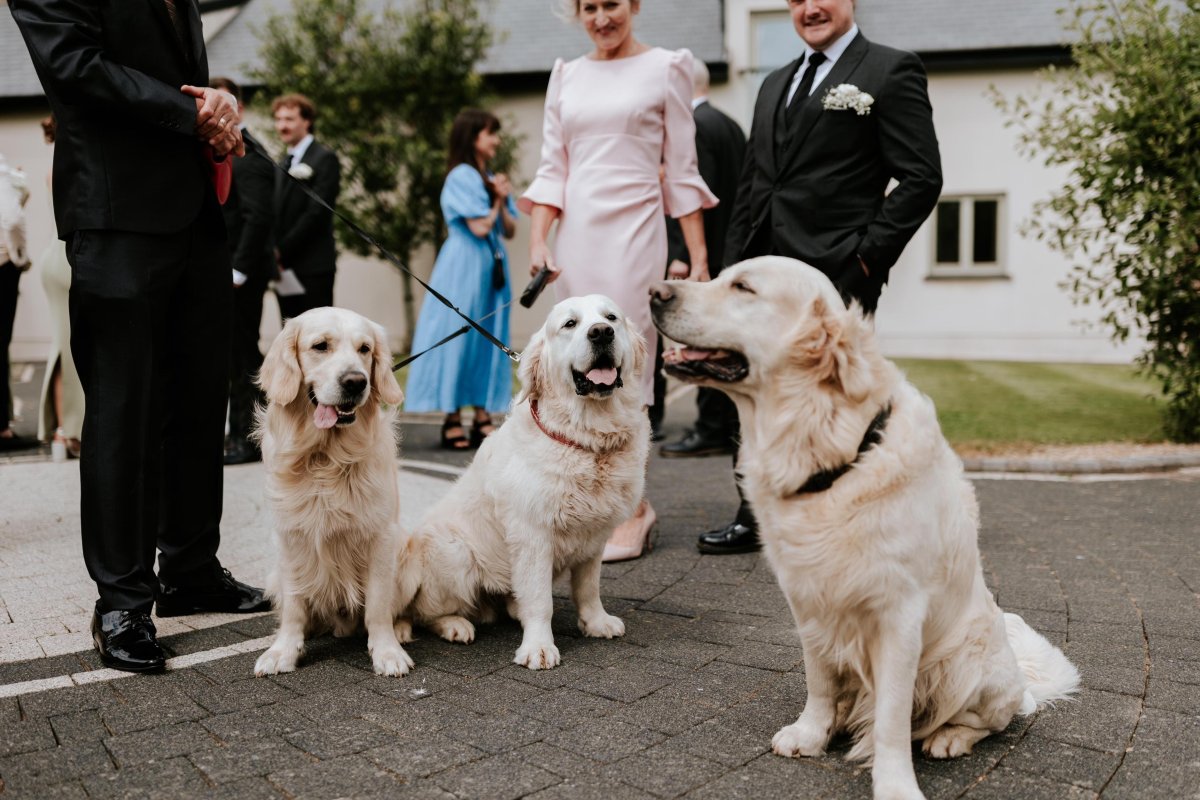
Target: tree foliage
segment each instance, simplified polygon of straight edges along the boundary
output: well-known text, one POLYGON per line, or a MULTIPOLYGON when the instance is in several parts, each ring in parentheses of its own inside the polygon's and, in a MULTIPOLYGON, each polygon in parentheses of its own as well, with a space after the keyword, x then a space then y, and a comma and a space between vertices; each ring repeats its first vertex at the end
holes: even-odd
POLYGON ((1010 102, 994 97, 1019 131, 1022 150, 1049 166, 1065 168, 1069 177, 1064 186, 1037 207, 1026 229, 1076 261, 1067 284, 1077 302, 1098 304, 1115 340, 1123 340, 1137 332, 1148 342, 1138 361, 1161 382, 1167 402, 1165 428, 1172 439, 1200 442, 1200 0, 1073 0, 1064 13, 1078 42, 1072 46, 1073 66, 1045 71, 1038 91, 1010 102))
MULTIPOLYGON (((443 228, 439 197, 446 170, 448 132, 455 115, 465 107, 486 105, 489 100, 482 77, 474 70, 492 41, 477 0, 407 0, 398 8, 386 0, 374 3, 357 0, 293 0, 290 11, 270 17, 260 35, 262 66, 252 75, 268 89, 267 100, 283 92, 300 92, 312 99, 318 109, 317 134, 341 159, 344 171, 339 207, 408 266, 417 248, 441 240, 443 228)), ((374 250, 346 227, 338 225, 339 240, 347 250, 366 255, 374 250)), ((404 275, 404 300, 409 342, 415 318, 412 280, 404 275)), ((511 138, 494 167, 507 170, 513 148, 511 138)))

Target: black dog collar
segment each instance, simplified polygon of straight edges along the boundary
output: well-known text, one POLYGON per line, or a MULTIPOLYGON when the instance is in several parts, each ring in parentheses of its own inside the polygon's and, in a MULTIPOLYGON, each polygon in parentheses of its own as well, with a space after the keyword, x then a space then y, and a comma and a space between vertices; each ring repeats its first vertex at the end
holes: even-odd
POLYGON ((832 469, 823 470, 814 474, 797 490, 796 494, 816 494, 829 489, 836 480, 848 472, 861 458, 864 453, 882 441, 884 429, 892 409, 889 402, 872 420, 858 448, 856 456, 853 461, 832 469))

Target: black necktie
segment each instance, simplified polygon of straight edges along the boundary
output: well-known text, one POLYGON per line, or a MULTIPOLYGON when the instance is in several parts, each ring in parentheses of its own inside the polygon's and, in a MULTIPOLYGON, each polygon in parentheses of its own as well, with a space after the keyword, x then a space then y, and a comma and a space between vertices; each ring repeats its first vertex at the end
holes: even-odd
POLYGON ((802 77, 800 83, 787 108, 787 119, 790 126, 796 115, 807 99, 812 89, 816 73, 820 65, 826 61, 827 57, 822 52, 814 52, 809 58, 808 64, 802 77))
POLYGON ((293 153, 286 152, 280 162, 280 163, 285 172, 290 170, 294 159, 293 153))
POLYGON ((179 41, 181 45, 185 44, 187 39, 184 20, 181 16, 175 0, 164 0, 170 20, 176 32, 179 41))

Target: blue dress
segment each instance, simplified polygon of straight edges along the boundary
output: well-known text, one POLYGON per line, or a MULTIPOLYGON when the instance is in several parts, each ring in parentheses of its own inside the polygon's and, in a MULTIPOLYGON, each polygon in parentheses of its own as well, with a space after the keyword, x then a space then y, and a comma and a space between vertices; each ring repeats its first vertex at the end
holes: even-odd
MULTIPOLYGON (((429 284, 502 341, 508 344, 511 288, 505 249, 502 243, 503 220, 499 217, 486 238, 477 237, 468 229, 467 220, 489 216, 491 208, 485 184, 478 171, 464 163, 454 168, 446 178, 440 200, 449 235, 438 254, 429 284), (499 253, 505 262, 505 286, 497 291, 493 284, 493 253, 499 253)), ((511 403, 512 389, 511 360, 501 351, 473 329, 412 362, 407 379, 405 410, 415 412, 439 411, 447 414, 466 406, 480 406, 491 412, 505 412, 511 403)), ((456 314, 427 293, 422 305, 415 331, 412 352, 420 352, 467 324, 456 314)), ((515 217, 517 208, 511 195, 507 200, 508 211, 515 217)))

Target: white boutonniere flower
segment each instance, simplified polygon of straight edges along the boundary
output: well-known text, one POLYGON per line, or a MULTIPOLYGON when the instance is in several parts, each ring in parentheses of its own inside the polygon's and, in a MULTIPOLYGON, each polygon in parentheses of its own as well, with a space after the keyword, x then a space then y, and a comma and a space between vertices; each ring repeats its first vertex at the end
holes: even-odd
POLYGON ((299 180, 306 181, 312 178, 313 174, 313 170, 311 166, 301 162, 291 166, 288 171, 289 175, 299 180))
POLYGON ((874 100, 873 96, 850 84, 842 84, 828 90, 823 99, 823 108, 827 110, 853 110, 860 116, 868 115, 874 100))

